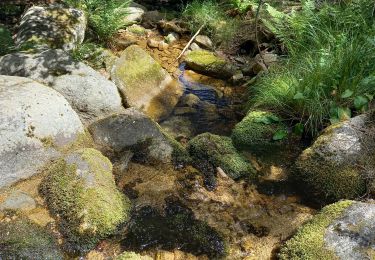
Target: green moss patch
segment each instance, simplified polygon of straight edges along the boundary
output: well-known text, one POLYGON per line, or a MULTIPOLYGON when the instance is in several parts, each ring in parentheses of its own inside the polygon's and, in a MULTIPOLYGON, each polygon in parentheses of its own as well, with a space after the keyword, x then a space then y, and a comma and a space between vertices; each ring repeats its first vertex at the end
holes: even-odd
POLYGON ((326 228, 336 219, 340 217, 344 210, 352 204, 352 201, 342 201, 331 205, 324 207, 318 215, 314 216, 312 220, 301 228, 294 237, 287 241, 285 245, 281 250, 279 256, 281 260, 306 259, 312 260, 331 259, 336 259, 335 254, 324 246, 324 236, 326 228))
POLYGON ((249 161, 236 150, 232 143, 232 140, 228 137, 221 136, 215 135, 208 133, 204 133, 193 138, 189 143, 188 150, 193 159, 198 161, 203 159, 209 162, 212 166, 217 167, 221 167, 228 176, 235 179, 244 176, 254 176, 256 172, 252 166, 249 161))
POLYGON ((270 112, 262 111, 250 111, 246 116, 241 122, 237 124, 233 130, 232 135, 232 140, 236 147, 241 148, 249 148, 255 151, 260 150, 268 149, 273 146, 274 147, 282 143, 280 140, 273 140, 273 138, 278 131, 287 131, 286 127, 280 120, 277 116, 270 112))
POLYGON ((33 223, 25 217, 12 215, 7 217, 8 221, 6 220, 0 221, 0 259, 39 259, 54 260, 63 259, 63 255, 57 246, 57 240, 43 228, 33 223))
POLYGON ((49 207, 53 214, 59 216, 61 232, 65 235, 68 250, 84 252, 92 248, 101 239, 113 233, 118 225, 122 223, 128 219, 130 204, 127 198, 117 190, 112 174, 112 165, 108 159, 99 152, 93 149, 83 149, 55 162, 48 168, 45 178, 41 185, 41 190, 45 197, 49 207))

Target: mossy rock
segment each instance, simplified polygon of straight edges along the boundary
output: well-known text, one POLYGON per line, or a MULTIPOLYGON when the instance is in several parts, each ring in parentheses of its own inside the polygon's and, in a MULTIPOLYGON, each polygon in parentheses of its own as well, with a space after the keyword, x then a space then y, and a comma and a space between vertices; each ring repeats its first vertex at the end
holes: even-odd
POLYGON ((60 230, 65 237, 68 251, 79 252, 85 252, 94 247, 99 240, 106 237, 116 231, 117 226, 129 219, 130 202, 122 193, 117 190, 112 173, 112 163, 98 151, 94 149, 89 148, 77 151, 62 158, 49 166, 45 173, 46 176, 41 185, 41 191, 45 197, 50 210, 54 214, 59 218, 60 226, 60 230))
POLYGON ((264 111, 250 111, 234 128, 231 136, 234 144, 237 148, 244 149, 248 148, 254 151, 261 151, 268 150, 276 147, 283 143, 282 140, 273 140, 274 135, 279 131, 287 131, 286 127, 280 120, 277 116, 270 112, 264 111))
POLYGON ((243 156, 239 153, 233 145, 231 138, 212 134, 208 133, 204 133, 195 137, 189 142, 188 147, 189 152, 193 160, 199 161, 204 160, 206 161, 214 167, 221 167, 224 171, 229 176, 234 179, 244 176, 255 177, 256 172, 249 161, 243 156))
POLYGON ((22 49, 32 49, 46 46, 47 47, 55 49, 61 48, 65 50, 71 50, 78 44, 83 43, 87 21, 83 11, 76 9, 66 8, 56 5, 51 5, 47 7, 35 6, 28 9, 22 17, 20 25, 16 37, 16 46, 22 49))
POLYGON ((145 50, 138 46, 132 45, 124 50, 120 56, 113 65, 111 75, 113 80, 117 86, 125 101, 129 107, 134 107, 144 112, 154 120, 159 121, 166 118, 173 110, 183 92, 179 84, 169 75, 167 71, 162 68, 160 64, 155 61, 145 50))
POLYGON ((13 41, 11 32, 5 27, 1 25, 0 26, 0 56, 3 55, 8 54, 14 46, 14 42, 13 41))
POLYGON ((329 259, 373 259, 375 242, 375 225, 374 221, 375 213, 375 204, 371 201, 365 202, 345 201, 342 201, 323 207, 320 213, 313 217, 311 221, 301 227, 293 237, 285 243, 280 252, 279 256, 281 260, 308 259, 312 260, 329 259))
POLYGON ((3 219, 0 223, 0 259, 39 259, 54 260, 63 259, 63 256, 57 245, 57 240, 46 230, 22 216, 17 216, 12 214, 7 217, 9 221, 3 219))
POLYGON ((215 53, 209 51, 203 50, 194 50, 187 54, 184 59, 184 62, 186 62, 187 66, 193 70, 206 75, 218 78, 228 79, 234 75, 236 71, 235 67, 222 58, 218 57, 215 53))
POLYGON ((347 121, 336 124, 329 127, 316 139, 312 146, 302 152, 296 162, 296 170, 293 176, 301 185, 305 190, 309 190, 309 198, 325 203, 335 202, 341 199, 354 199, 360 197, 365 194, 368 184, 374 177, 373 169, 375 166, 375 161, 373 155, 375 151, 375 143, 373 137, 373 130, 374 124, 372 113, 355 117, 347 121))

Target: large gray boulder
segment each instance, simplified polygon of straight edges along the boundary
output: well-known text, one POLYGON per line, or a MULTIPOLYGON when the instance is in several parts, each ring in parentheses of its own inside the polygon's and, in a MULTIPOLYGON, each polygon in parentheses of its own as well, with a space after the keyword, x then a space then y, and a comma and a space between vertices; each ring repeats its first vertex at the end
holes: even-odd
POLYGON ((50 160, 59 156, 59 149, 67 146, 75 142, 79 136, 84 134, 84 128, 78 116, 73 110, 69 104, 62 95, 52 89, 34 81, 26 78, 6 76, 0 76, 0 176, 0 188, 6 186, 10 185, 20 180, 28 178, 35 174, 50 160))
POLYGON ((145 12, 143 9, 137 6, 130 6, 126 8, 125 7, 124 11, 126 15, 123 21, 125 25, 131 25, 137 23, 141 21, 143 16, 145 12))
POLYGON ((17 32, 15 41, 17 46, 20 47, 31 48, 43 46, 51 48, 61 48, 65 50, 71 50, 79 44, 83 42, 85 36, 86 22, 85 15, 83 11, 71 8, 67 8, 57 5, 53 5, 46 7, 34 6, 27 10, 21 19, 18 32, 17 32))
POLYGON ((143 111, 154 120, 159 121, 169 115, 177 103, 183 91, 177 82, 145 51, 140 46, 132 45, 125 50, 113 66, 111 75, 113 80, 119 89, 129 107, 134 107, 143 111))
POLYGON ((156 123, 149 117, 133 108, 129 108, 124 112, 120 114, 115 114, 97 121, 89 126, 89 130, 92 135, 94 142, 100 146, 103 152, 107 154, 120 154, 126 151, 132 151, 138 159, 149 163, 162 162, 169 162, 176 156, 182 156, 176 152, 184 152, 180 145, 172 138, 163 133, 159 125, 156 123))
POLYGON ((309 222, 300 229, 295 236, 291 238, 281 250, 280 259, 284 260, 303 259, 309 259, 313 260, 324 259, 373 259, 375 252, 375 205, 374 201, 363 202, 347 201, 342 201, 337 203, 327 206, 309 222))
POLYGON ((88 124, 101 117, 114 113, 123 111, 122 101, 117 88, 114 83, 106 79, 99 73, 90 67, 81 62, 75 61, 69 54, 62 50, 47 50, 37 54, 19 53, 9 54, 0 58, 0 74, 7 75, 27 77, 47 85, 53 88, 62 94, 68 101, 80 117, 83 123, 88 124))
POLYGON ((370 112, 350 119, 350 120, 333 125, 327 128, 315 141, 312 146, 307 149, 301 154, 296 163, 297 170, 295 175, 296 179, 305 185, 305 190, 309 190, 309 194, 310 198, 315 198, 325 202, 333 202, 344 198, 349 199, 357 198, 365 193, 367 185, 375 176, 375 160, 373 159, 375 151, 375 144, 373 134, 375 129, 374 112, 370 112))

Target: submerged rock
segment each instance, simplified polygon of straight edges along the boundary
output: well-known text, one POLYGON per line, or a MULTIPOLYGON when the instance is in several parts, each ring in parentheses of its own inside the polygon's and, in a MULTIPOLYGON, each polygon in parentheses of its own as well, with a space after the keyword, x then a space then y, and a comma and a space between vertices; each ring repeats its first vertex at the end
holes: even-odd
POLYGON ((234 75, 236 71, 235 67, 222 58, 218 57, 215 53, 209 51, 201 50, 192 51, 185 56, 184 60, 189 68, 200 73, 214 77, 226 79, 230 78, 234 75))
POLYGON ((0 74, 6 75, 27 77, 50 86, 59 92, 66 98, 73 108, 79 115, 82 121, 87 124, 100 117, 123 110, 122 101, 119 93, 115 84, 105 78, 99 73, 90 67, 81 62, 77 62, 67 53, 62 50, 48 50, 37 54, 15 53, 4 56, 0 58, 0 74))
POLYGON ((52 213, 58 216, 60 231, 64 236, 67 249, 74 252, 85 252, 94 247, 99 240, 104 238, 116 231, 118 225, 128 220, 129 216, 130 204, 128 198, 118 191, 112 173, 112 163, 98 151, 94 149, 82 149, 68 155, 58 160, 48 167, 45 173, 46 177, 41 184, 41 190, 46 199, 48 206, 52 213))
POLYGON ((64 259, 62 254, 57 245, 57 240, 44 229, 22 216, 16 216, 9 216, 0 221, 0 245, 0 259, 40 259, 53 260, 64 259))
POLYGON ((35 6, 28 9, 22 17, 16 37, 16 45, 19 47, 29 48, 30 47, 46 46, 52 48, 61 48, 65 50, 71 50, 83 42, 85 35, 86 23, 86 19, 83 11, 71 8, 64 8, 58 5, 52 5, 47 7, 35 6))
POLYGON ((375 143, 373 138, 374 124, 374 112, 358 116, 347 121, 336 124, 329 127, 318 137, 311 147, 307 149, 301 154, 296 163, 297 170, 295 174, 296 179, 305 185, 305 190, 308 189, 310 198, 317 199, 324 202, 331 202, 346 198, 351 199, 356 198, 362 195, 366 192, 366 183, 370 183, 373 179, 375 175, 374 171, 375 163, 373 156, 375 149, 375 143))
POLYGON ((28 178, 35 174, 50 160, 59 156, 59 149, 70 145, 77 141, 84 133, 84 128, 77 115, 70 106, 61 94, 52 89, 27 78, 4 76, 0 76, 0 147, 0 167, 1 171, 0 180, 0 188, 6 186, 10 185, 20 180, 28 178))
POLYGON ((125 151, 130 150, 134 152, 136 159, 149 162, 167 162, 178 158, 184 154, 184 149, 175 141, 164 133, 162 131, 159 125, 150 118, 137 110, 133 108, 129 108, 123 113, 113 115, 97 121, 89 126, 89 130, 94 138, 94 141, 102 147, 103 152, 119 154, 125 151))
POLYGON ((138 46, 133 45, 127 48, 116 62, 112 70, 112 78, 116 84, 128 105, 140 109, 153 119, 158 121, 168 116, 172 111, 183 91, 176 81, 144 50, 138 46))
POLYGON ((283 143, 279 140, 275 141, 273 137, 277 131, 287 131, 286 127, 280 120, 277 116, 270 112, 255 110, 257 111, 250 111, 235 127, 232 132, 231 137, 235 146, 241 149, 249 148, 252 151, 269 151, 270 148, 274 148, 281 145, 283 143))
MULTIPOLYGON (((249 161, 236 150, 232 143, 232 140, 228 137, 221 136, 215 135, 208 133, 204 133, 193 138, 189 143, 188 149, 190 154, 195 162, 206 162, 214 167, 219 167, 229 176, 234 179, 245 176, 251 177, 255 176, 256 172, 249 161)), ((196 166, 199 168, 199 165, 196 166)))
POLYGON ((299 230, 296 235, 286 242, 280 253, 280 259, 317 259, 372 259, 375 254, 375 221, 375 205, 372 200, 366 203, 350 201, 341 201, 323 208, 321 212, 299 230))

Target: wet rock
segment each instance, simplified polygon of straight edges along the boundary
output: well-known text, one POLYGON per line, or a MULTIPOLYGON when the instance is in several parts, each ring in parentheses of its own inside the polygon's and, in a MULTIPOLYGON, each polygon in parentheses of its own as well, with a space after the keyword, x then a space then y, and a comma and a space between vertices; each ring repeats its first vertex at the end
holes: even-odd
POLYGON ((251 111, 244 117, 242 121, 237 124, 233 130, 231 137, 235 146, 241 149, 249 149, 255 152, 269 151, 270 148, 275 148, 279 146, 284 143, 281 141, 277 141, 273 140, 273 137, 277 131, 287 131, 286 127, 280 120, 276 115, 270 112, 255 110, 257 111, 251 111))
POLYGON ((209 50, 213 49, 213 44, 211 40, 208 36, 204 35, 199 35, 194 39, 195 43, 196 43, 200 46, 205 49, 209 49, 209 50))
POLYGON ((168 116, 172 111, 182 93, 182 89, 178 84, 152 57, 140 47, 136 46, 129 46, 122 54, 113 67, 111 75, 115 83, 116 84, 128 105, 142 110, 153 119, 158 121, 168 116))
POLYGON ((150 163, 157 162, 168 162, 177 156, 178 157, 180 146, 177 142, 163 133, 159 125, 147 116, 133 108, 129 108, 123 113, 110 116, 96 122, 89 126, 89 130, 93 137, 94 141, 102 147, 103 151, 111 151, 114 153, 120 154, 124 151, 130 150, 134 152, 136 159, 150 163))
POLYGON ((169 45, 169 44, 163 41, 161 41, 158 43, 158 47, 159 51, 164 51, 168 49, 169 45))
POLYGON ((199 105, 200 101, 201 101, 199 97, 195 95, 190 93, 182 97, 180 101, 181 105, 191 107, 195 107, 199 105))
POLYGON ((0 146, 2 147, 0 151, 0 167, 1 171, 0 180, 0 187, 8 186, 20 180, 28 178, 37 173, 48 161, 57 157, 59 153, 58 149, 68 146, 77 141, 84 133, 84 128, 77 115, 70 106, 63 96, 54 90, 27 78, 4 76, 0 76, 0 146))
POLYGON ((34 6, 27 10, 25 14, 22 17, 18 32, 17 31, 15 42, 18 47, 31 48, 42 46, 46 46, 52 48, 61 48, 65 50, 73 50, 77 45, 82 43, 84 39, 86 26, 86 19, 83 11, 71 8, 64 8, 58 5, 51 5, 47 7, 34 6))
POLYGON ((141 21, 143 16, 145 12, 142 8, 138 7, 130 6, 131 7, 124 8, 124 12, 126 15, 123 21, 125 25, 131 25, 137 23, 141 21))
POLYGON ((220 136, 206 133, 194 137, 189 143, 188 149, 191 156, 196 160, 204 160, 214 167, 219 167, 229 176, 234 179, 244 176, 250 177, 254 177, 256 173, 250 162, 245 159, 233 146, 232 141, 229 137, 220 136))
POLYGON ((118 191, 112 173, 112 163, 98 151, 94 149, 82 149, 68 155, 56 161, 47 168, 45 174, 45 178, 41 184, 41 191, 45 198, 51 212, 57 216, 59 221, 60 232, 64 235, 66 249, 71 252, 85 252, 95 246, 98 241, 112 234, 116 229, 118 225, 128 220, 129 216, 130 204, 128 198, 118 191))
POLYGON ((158 248, 166 250, 172 250, 178 248, 179 250, 197 255, 207 255, 212 259, 222 258, 225 254, 225 244, 220 234, 203 222, 196 220, 192 212, 178 201, 172 201, 167 203, 165 210, 165 216, 161 215, 158 211, 151 207, 144 207, 137 211, 129 226, 129 230, 127 236, 122 242, 122 246, 128 250, 135 250, 139 248, 147 249, 158 248))
POLYGON ((48 50, 37 54, 17 53, 7 55, 0 58, 0 74, 6 75, 27 77, 52 87, 65 97, 84 123, 87 124, 100 117, 117 112, 123 111, 122 101, 116 86, 93 69, 81 62, 74 61, 72 57, 62 50, 48 50))
POLYGON ((147 45, 151 48, 158 48, 159 44, 159 41, 158 41, 154 39, 150 39, 147 41, 147 45))
POLYGON ((36 203, 34 199, 32 197, 25 193, 20 191, 14 191, 9 195, 3 203, 0 203, 0 211, 7 210, 31 210, 35 208, 36 207, 36 203))
POLYGON ((373 154, 375 150, 375 144, 373 139, 374 123, 374 111, 370 113, 354 117, 347 121, 336 124, 329 127, 318 137, 311 147, 307 149, 301 154, 296 163, 297 171, 294 176, 303 186, 305 190, 309 190, 309 197, 317 199, 324 202, 330 202, 345 198, 356 198, 362 195, 366 192, 366 182, 370 182, 375 177, 374 168, 375 162, 373 159, 373 154))
POLYGON ((300 229, 294 237, 287 241, 285 245, 281 250, 280 259, 370 259, 374 256, 375 250, 375 225, 373 220, 375 217, 375 205, 373 201, 366 202, 342 201, 327 206, 309 222, 300 229))
POLYGON ((14 215, 5 217, 3 220, 0 220, 0 239, 1 243, 0 258, 3 259, 45 259, 54 260, 63 259, 63 254, 59 249, 56 241, 50 233, 24 217, 14 215))
POLYGON ((200 73, 214 77, 228 79, 233 76, 236 70, 234 66, 230 64, 222 58, 218 57, 215 53, 207 51, 201 50, 195 50, 197 51, 192 51, 185 56, 184 60, 189 68, 200 73))
POLYGON ((193 136, 193 134, 194 130, 191 122, 186 117, 178 116, 171 116, 171 117, 161 123, 160 125, 166 133, 175 138, 181 138, 179 137, 185 138, 189 138, 193 136))

